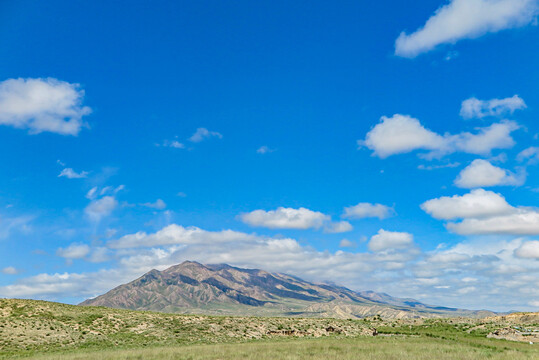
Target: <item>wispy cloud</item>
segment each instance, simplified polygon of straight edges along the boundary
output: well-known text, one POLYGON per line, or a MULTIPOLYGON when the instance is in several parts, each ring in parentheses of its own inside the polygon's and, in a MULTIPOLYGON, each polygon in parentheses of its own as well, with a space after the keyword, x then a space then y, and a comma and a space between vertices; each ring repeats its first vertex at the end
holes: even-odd
POLYGON ((402 32, 395 42, 395 55, 412 58, 422 53, 430 51, 440 44, 453 44, 462 39, 471 39, 479 37, 487 33, 493 33, 503 30, 523 26, 531 23, 537 15, 538 6, 536 0, 452 0, 447 4, 442 6, 429 18, 423 27, 410 34, 402 32))
POLYGON ((59 177, 65 177, 69 179, 76 179, 85 178, 87 177, 89 173, 85 171, 82 171, 78 173, 71 168, 66 168, 62 170, 58 176, 59 177))
POLYGON ((224 136, 218 132, 214 131, 209 131, 208 129, 204 128, 198 128, 194 134, 189 138, 189 141, 197 143, 210 138, 215 137, 220 139, 224 136))
POLYGON ((93 200, 85 209, 85 214, 93 221, 98 222, 105 217, 109 216, 118 205, 118 201, 116 200, 114 196, 105 196, 99 199, 93 200))
POLYGON ((277 150, 270 148, 269 147, 264 145, 264 146, 259 147, 256 152, 259 154, 264 154, 271 153, 277 150))
POLYGON ((167 205, 166 204, 162 199, 157 199, 155 202, 151 203, 149 202, 141 204, 142 206, 154 209, 161 210, 165 209, 167 205))

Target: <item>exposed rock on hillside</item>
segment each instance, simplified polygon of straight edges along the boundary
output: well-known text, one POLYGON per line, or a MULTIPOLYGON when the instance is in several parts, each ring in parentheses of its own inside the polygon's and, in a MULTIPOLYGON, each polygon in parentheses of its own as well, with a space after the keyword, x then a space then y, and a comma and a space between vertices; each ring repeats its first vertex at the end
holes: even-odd
POLYGON ((85 301, 80 304, 137 310, 150 310, 164 312, 234 315, 358 318, 376 315, 393 318, 412 318, 461 315, 474 316, 477 312, 425 305, 413 299, 398 299, 385 294, 368 291, 364 292, 355 292, 344 287, 326 284, 314 284, 290 275, 255 269, 242 269, 223 264, 217 265, 206 265, 188 261, 162 271, 152 270, 134 281, 116 288, 103 295, 85 301))

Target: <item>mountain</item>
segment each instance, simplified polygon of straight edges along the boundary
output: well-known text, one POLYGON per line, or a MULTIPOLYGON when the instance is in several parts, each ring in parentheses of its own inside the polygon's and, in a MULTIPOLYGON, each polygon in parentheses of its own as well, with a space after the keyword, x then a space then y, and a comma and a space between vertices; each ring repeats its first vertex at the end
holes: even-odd
POLYGON ((125 309, 180 313, 193 313, 217 315, 289 316, 312 317, 355 318, 378 315, 393 318, 472 316, 478 317, 495 315, 487 311, 473 311, 432 306, 421 303, 413 299, 401 299, 370 291, 356 292, 341 286, 311 283, 290 275, 255 269, 241 269, 224 264, 214 265, 205 265, 195 262, 187 261, 162 271, 152 270, 139 278, 127 284, 121 285, 103 295, 81 302, 81 306, 102 306, 125 309))

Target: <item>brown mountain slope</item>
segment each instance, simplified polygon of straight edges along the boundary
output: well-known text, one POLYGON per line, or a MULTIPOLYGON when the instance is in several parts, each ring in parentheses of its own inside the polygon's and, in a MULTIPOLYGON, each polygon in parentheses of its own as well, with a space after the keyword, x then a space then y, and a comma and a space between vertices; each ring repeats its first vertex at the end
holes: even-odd
MULTIPOLYGON (((127 284, 119 286, 105 294, 85 301, 79 305, 88 306, 103 306, 117 308, 166 312, 238 315, 323 317, 354 318, 377 315, 399 318, 453 316, 477 316, 479 312, 430 306, 418 302, 412 299, 398 299, 385 294, 370 292, 359 293, 343 287, 325 284, 314 284, 286 274, 272 273, 256 269, 242 269, 223 264, 217 265, 205 265, 188 261, 162 271, 152 270, 141 277, 127 284)), ((488 312, 480 315, 493 315, 488 312)))

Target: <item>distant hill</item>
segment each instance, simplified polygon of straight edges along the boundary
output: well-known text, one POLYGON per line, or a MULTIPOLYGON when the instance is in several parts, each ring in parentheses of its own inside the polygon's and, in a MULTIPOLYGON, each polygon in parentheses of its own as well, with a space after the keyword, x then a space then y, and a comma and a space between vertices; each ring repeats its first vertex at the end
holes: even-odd
POLYGON ((149 310, 161 312, 190 313, 217 315, 289 316, 304 317, 359 318, 376 315, 392 318, 447 317, 461 316, 480 317, 496 315, 489 311, 474 311, 434 306, 423 304, 413 299, 401 299, 392 297, 386 294, 369 291, 357 292, 335 285, 311 283, 290 275, 269 272, 256 269, 241 269, 224 264, 214 265, 205 265, 195 262, 187 261, 162 271, 152 270, 139 278, 127 284, 121 285, 103 295, 81 302, 81 306, 104 306, 114 308, 137 310, 149 310))

